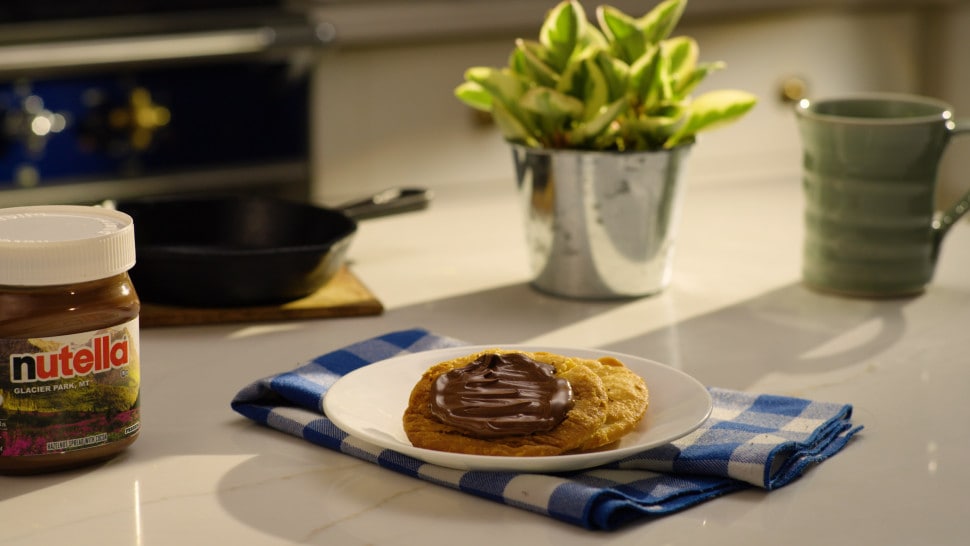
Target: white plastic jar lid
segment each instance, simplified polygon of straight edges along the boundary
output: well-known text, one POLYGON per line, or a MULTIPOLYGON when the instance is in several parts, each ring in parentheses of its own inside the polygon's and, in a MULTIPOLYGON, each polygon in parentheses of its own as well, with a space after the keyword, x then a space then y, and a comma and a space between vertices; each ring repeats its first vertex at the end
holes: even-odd
POLYGON ((6 208, 0 209, 0 285, 13 286, 43 286, 71 284, 108 278, 128 271, 136 262, 133 219, 122 212, 93 206, 49 205, 6 208))

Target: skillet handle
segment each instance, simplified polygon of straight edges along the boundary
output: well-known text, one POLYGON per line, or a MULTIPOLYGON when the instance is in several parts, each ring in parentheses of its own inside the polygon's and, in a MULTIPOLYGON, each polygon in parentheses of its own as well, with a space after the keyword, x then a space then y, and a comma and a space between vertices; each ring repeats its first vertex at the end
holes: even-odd
POLYGON ((333 207, 356 220, 360 220, 419 210, 427 208, 433 195, 431 191, 423 188, 389 188, 367 198, 349 202, 333 207))

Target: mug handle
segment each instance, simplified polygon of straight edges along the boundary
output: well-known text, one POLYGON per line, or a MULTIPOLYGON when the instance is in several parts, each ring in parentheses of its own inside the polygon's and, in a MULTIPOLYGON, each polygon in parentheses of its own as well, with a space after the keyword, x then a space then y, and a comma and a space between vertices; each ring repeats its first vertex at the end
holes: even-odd
MULTIPOLYGON (((943 238, 952 226, 966 213, 970 210, 970 190, 952 206, 935 219, 932 224, 934 235, 934 254, 938 253, 939 247, 943 238)), ((951 137, 963 133, 970 133, 970 119, 961 119, 953 122, 948 128, 951 137)))

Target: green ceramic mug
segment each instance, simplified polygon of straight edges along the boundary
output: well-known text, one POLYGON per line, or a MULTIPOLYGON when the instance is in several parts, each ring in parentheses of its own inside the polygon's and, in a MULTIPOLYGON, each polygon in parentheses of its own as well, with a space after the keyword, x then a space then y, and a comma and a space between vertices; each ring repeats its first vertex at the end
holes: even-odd
POLYGON ((970 120, 955 120, 950 105, 932 98, 894 94, 867 94, 822 100, 802 100, 795 109, 803 150, 803 186, 805 201, 805 232, 802 275, 806 286, 822 291, 865 297, 895 297, 920 293, 932 278, 942 239, 954 222, 970 208, 970 192, 946 211, 935 210, 935 195, 938 166, 950 137, 970 131, 970 120))

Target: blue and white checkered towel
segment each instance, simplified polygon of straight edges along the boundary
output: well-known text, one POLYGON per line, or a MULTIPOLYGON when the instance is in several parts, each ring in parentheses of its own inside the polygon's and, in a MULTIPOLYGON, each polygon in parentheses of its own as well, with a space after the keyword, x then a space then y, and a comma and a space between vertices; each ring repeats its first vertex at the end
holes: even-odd
POLYGON ((507 472, 460 471, 426 464, 407 456, 353 440, 322 414, 322 401, 328 387, 346 373, 374 362, 407 353, 465 345, 459 341, 417 329, 389 333, 321 356, 292 371, 262 379, 242 389, 232 402, 232 408, 246 417, 279 430, 411 476, 592 529, 612 529, 635 519, 674 512, 726 493, 754 486, 769 490, 784 486, 801 475, 809 465, 821 462, 840 450, 861 427, 850 424, 851 406, 786 397, 750 394, 711 388, 714 404, 713 414, 703 426, 685 438, 605 466, 584 471, 556 474, 523 474, 507 472))

